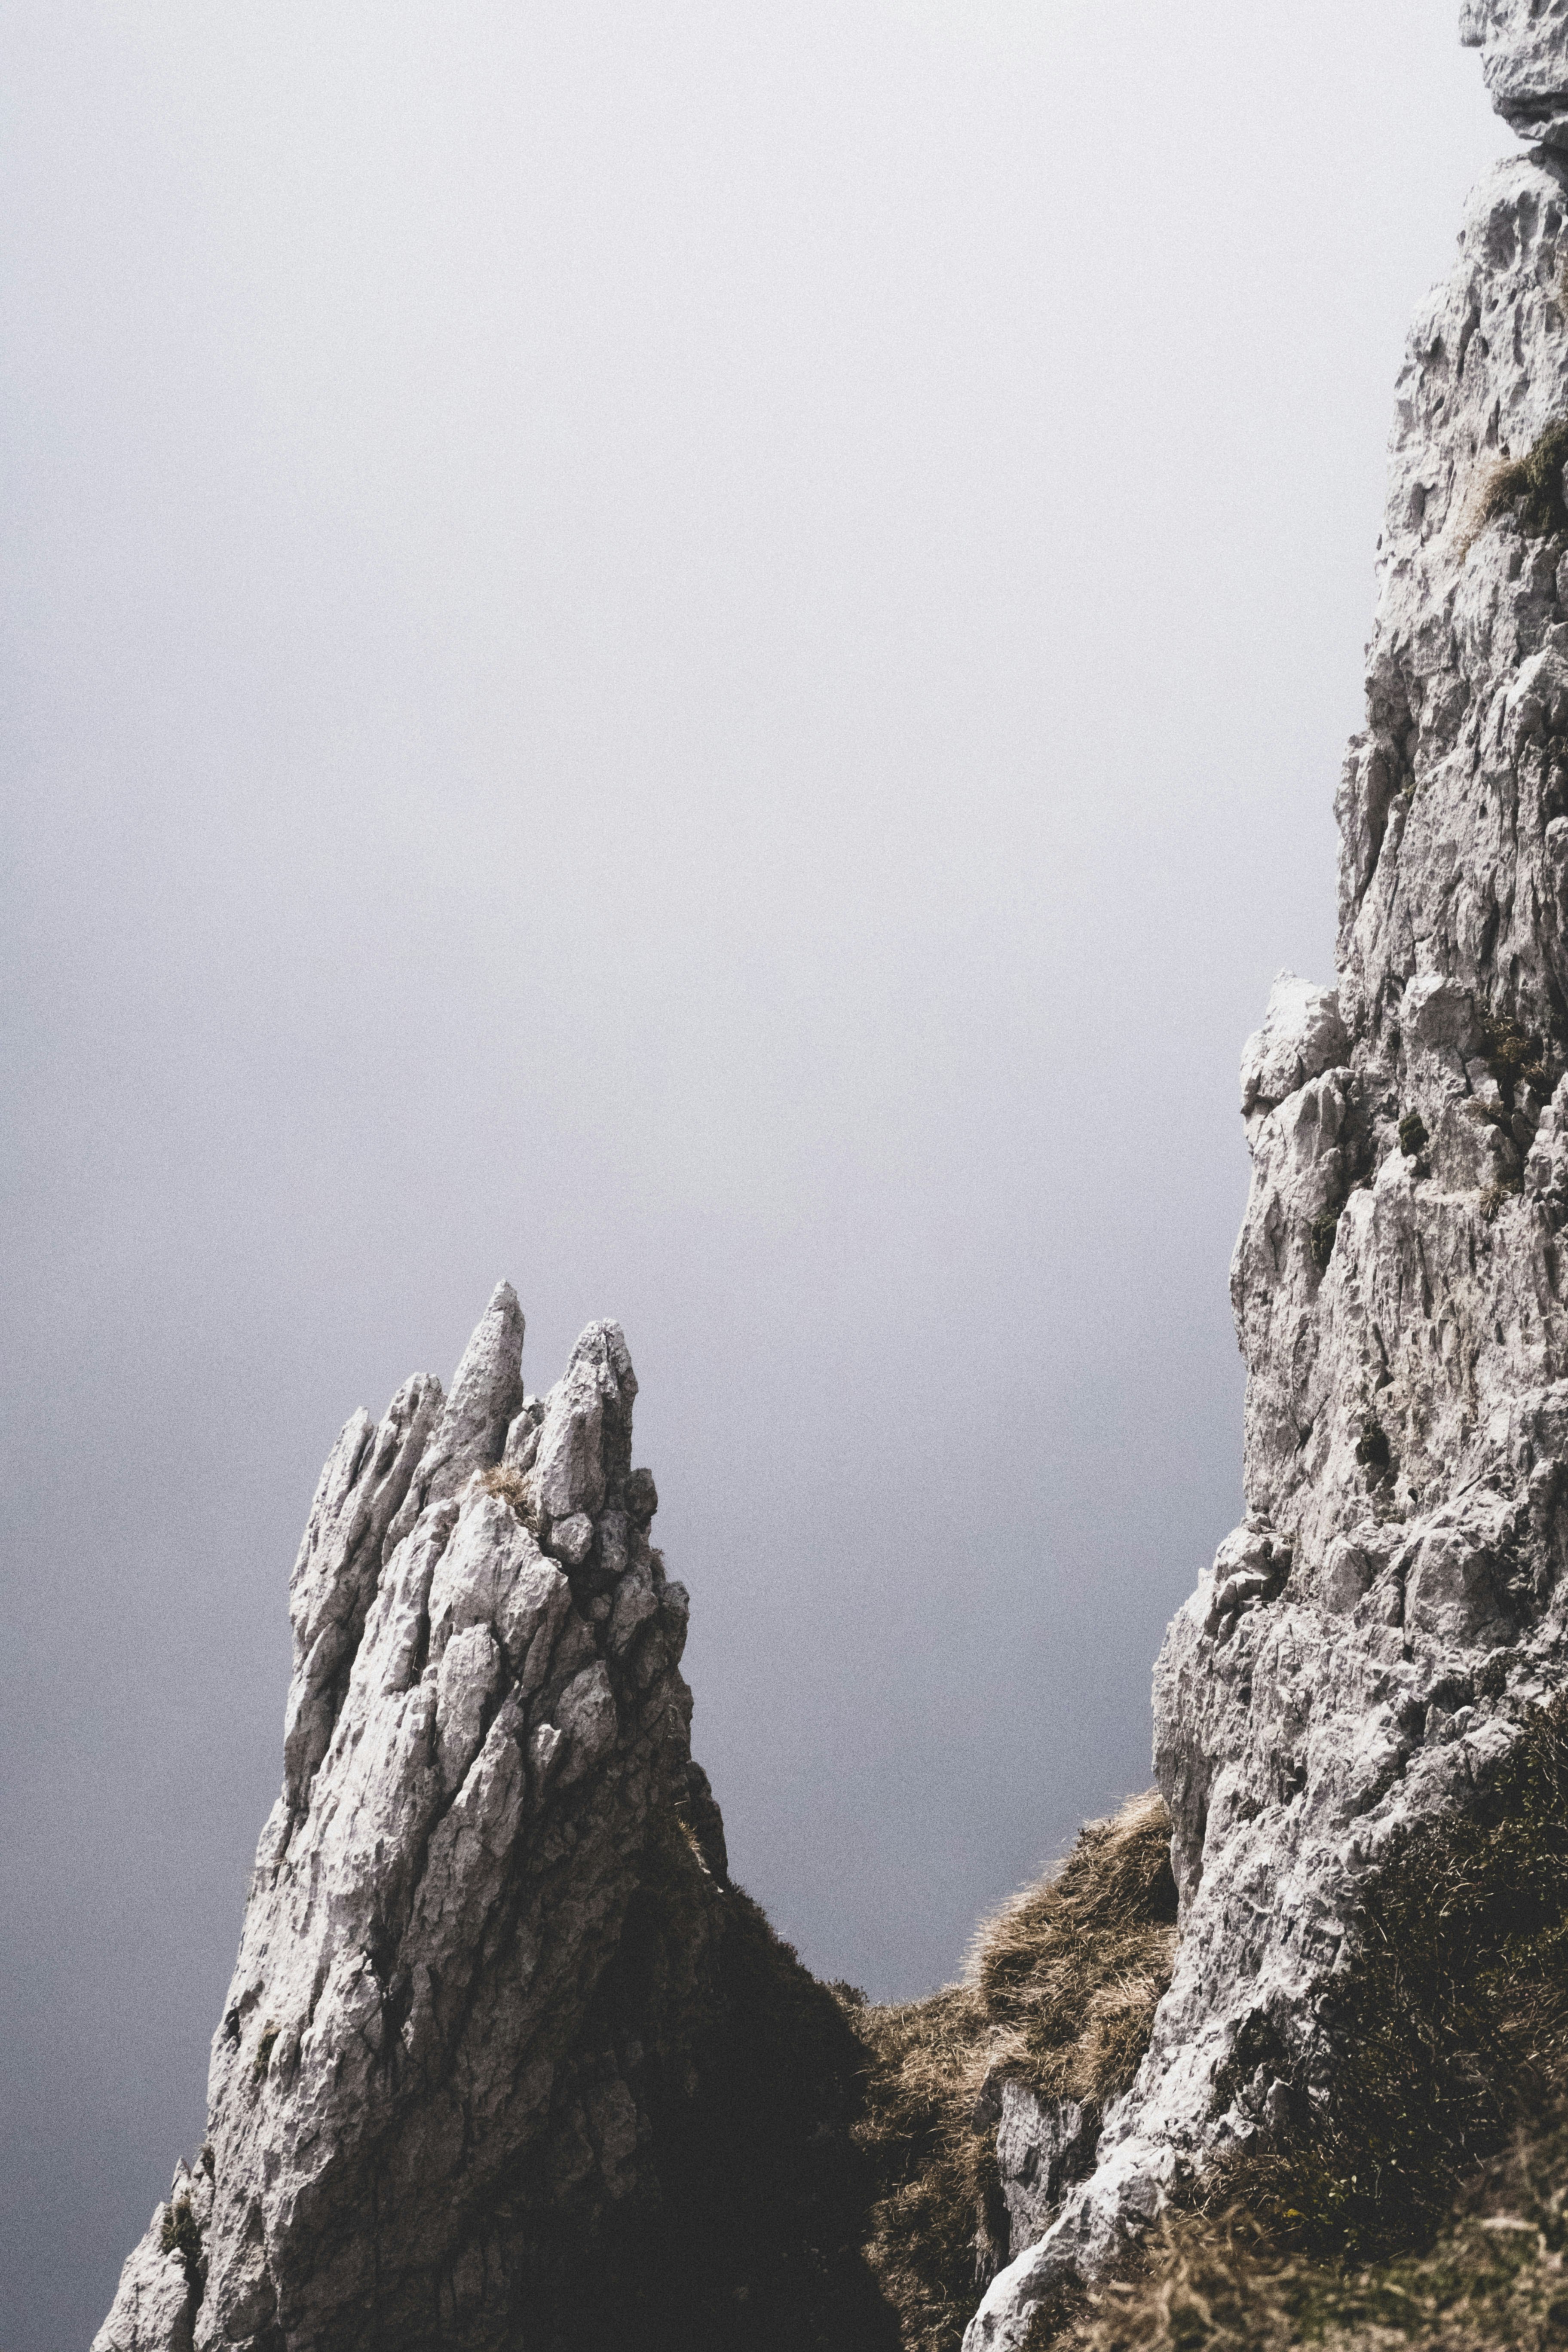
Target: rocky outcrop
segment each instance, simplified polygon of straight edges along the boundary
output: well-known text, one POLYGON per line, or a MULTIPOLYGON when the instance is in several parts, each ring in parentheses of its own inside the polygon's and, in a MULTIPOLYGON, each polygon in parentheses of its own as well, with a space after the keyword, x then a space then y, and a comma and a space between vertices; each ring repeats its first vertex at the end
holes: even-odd
POLYGON ((1568 1669, 1568 1332, 1563 1230, 1568 1200, 1568 435, 1555 431, 1568 413, 1568 4, 1497 0, 1468 9, 1464 28, 1505 120, 1545 145, 1494 169, 1470 200, 1454 272, 1416 320, 1398 391, 1364 733, 1352 746, 1342 788, 1339 981, 1329 990, 1281 974, 1241 1070, 1253 1182, 1231 1280, 1247 1377, 1245 1517, 1170 1631, 1155 1675, 1155 1770, 1173 1816, 1182 1943, 1133 2092, 1104 2122, 1095 2168, 986 2292, 967 2347, 1017 2347, 1065 2277, 1100 2271, 1174 2188, 1226 2152, 1281 2136, 1331 2058, 1318 2021, 1325 1989, 1350 1956, 1368 1875, 1412 1828, 1470 1801, 1568 1669))
POLYGON ((690 1696, 679 1672, 689 1601, 649 1539, 657 1490, 631 1456, 634 1371, 616 1325, 591 1325, 548 1397, 523 1395, 521 1312, 503 1283, 445 1394, 432 1377, 408 1381, 378 1424, 357 1413, 323 1469, 289 1588, 294 1644, 282 1792, 260 1839, 236 1970, 212 2049, 207 2141, 132 2256, 94 2352, 334 2352, 729 2343, 740 2311, 756 2315, 745 2341, 878 2342, 852 2247, 858 2227, 847 2136, 861 2059, 840 2013, 728 1879, 720 1812, 689 1749, 690 1696))
POLYGON ((1039 2238, 1060 2206, 1067 2189, 1092 2168, 1100 2130, 1100 2113, 1093 2104, 1075 2099, 1045 2097, 1027 2082, 1005 2075, 998 2084, 985 2085, 986 2104, 994 2105, 994 2143, 1002 2203, 1006 2221, 1006 2252, 1025 2251, 1039 2238))
POLYGON ((1487 90, 1500 115, 1518 136, 1554 146, 1568 146, 1568 0, 1462 0, 1460 39, 1466 45, 1482 49, 1487 90))

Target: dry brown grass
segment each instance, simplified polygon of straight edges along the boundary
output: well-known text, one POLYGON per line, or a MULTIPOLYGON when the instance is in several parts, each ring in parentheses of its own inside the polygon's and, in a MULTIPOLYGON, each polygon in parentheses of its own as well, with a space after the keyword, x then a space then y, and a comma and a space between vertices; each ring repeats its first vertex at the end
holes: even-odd
POLYGON ((1170 2212, 1120 2280, 1102 2285, 1077 2317, 1041 2316, 1030 2342, 1067 2352, 1273 2352, 1320 2345, 1331 2352, 1561 2352, 1568 2344, 1568 1696, 1542 1709, 1471 1811, 1427 1824, 1385 1866, 1364 1901, 1355 1956, 1321 2013, 1333 2063, 1296 2087, 1296 2118, 1274 2148, 1236 2158, 1195 2189, 1207 2210, 1170 2212))
POLYGON ((1170 1818, 1154 1793, 1131 1800, 1112 1820, 1088 1825, 1064 1864, 981 1924, 963 1981, 919 2002, 850 2010, 870 2059, 867 2110, 857 2137, 877 2165, 880 2189, 868 2254, 884 2294, 898 2313, 906 2352, 956 2352, 982 2285, 1004 2256, 1005 2233, 992 2124, 975 2121, 976 2102, 988 2074, 1026 2079, 1043 2095, 1102 2104, 1129 2086, 1147 2043, 1154 2009, 1169 1979, 1174 1948, 1175 1892, 1169 1867, 1170 1818))
MULTIPOLYGON (((1542 2200, 1529 2179, 1539 2145, 1509 2164, 1506 2193, 1500 2180, 1425 2251, 1371 2267, 1336 2265, 1283 2252, 1241 2211, 1222 2217, 1167 2212, 1134 2275, 1101 2287, 1068 2326, 1042 2313, 1028 2338, 1029 2352, 1399 2352, 1415 2344, 1424 2352, 1562 2352, 1568 2332, 1560 2190, 1542 2200)), ((1560 2181, 1562 2148, 1549 2158, 1560 2181)))
POLYGON ((979 2284, 990 2268, 979 2248, 993 2244, 1000 2191, 992 2132, 973 2126, 973 2108, 993 2045, 983 2005, 971 1988, 954 1985, 923 2001, 862 2010, 854 2018, 870 2056, 866 2110, 857 2136, 875 2163, 880 2194, 874 2208, 868 2256, 884 2295, 898 2315, 905 2352, 953 2352, 973 2311, 979 2284))
POLYGON ((1169 1983, 1175 1946, 1176 1893, 1170 1868, 1170 1818, 1157 1791, 1131 1800, 1112 1820, 1087 1825, 1061 1871, 1019 1896, 982 1925, 972 1948, 968 1971, 994 2025, 1005 2025, 1019 2036, 1026 2063, 1016 2068, 1046 2096, 1103 2101, 1129 2088, 1147 2044, 1155 2006, 1169 1983))
POLYGON ((1479 475, 1459 517, 1457 537, 1458 552, 1462 560, 1481 532, 1506 509, 1515 508, 1521 530, 1530 537, 1555 536, 1568 528, 1568 502, 1564 502, 1563 468, 1568 460, 1568 420, 1561 420, 1547 429, 1522 458, 1495 458, 1479 475))
POLYGON ((504 1463, 487 1469, 481 1475, 481 1484, 489 1492, 506 1502, 520 1520, 537 1537, 540 1532, 531 1478, 528 1474, 504 1463))

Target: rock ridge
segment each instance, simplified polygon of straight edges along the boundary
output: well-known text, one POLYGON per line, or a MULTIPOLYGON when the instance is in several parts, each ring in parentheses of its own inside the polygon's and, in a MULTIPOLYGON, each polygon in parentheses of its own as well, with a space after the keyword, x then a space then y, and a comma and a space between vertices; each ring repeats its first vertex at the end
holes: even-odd
POLYGON ((1182 1942, 1134 2088, 1103 2126, 1096 2167, 987 2290, 965 2339, 967 2352, 1020 2347, 1066 2281, 1103 2271, 1173 2193, 1229 2150, 1269 2146, 1331 2055, 1317 2025, 1323 1992, 1353 1952, 1358 1906, 1370 1875, 1415 1827, 1475 1801, 1568 1666, 1568 1317, 1563 1289, 1568 1140, 1568 520, 1557 428, 1568 411, 1568 4, 1476 0, 1460 26, 1506 122, 1542 144, 1493 168, 1468 201, 1455 268, 1416 316, 1397 389, 1363 732, 1352 743, 1336 803, 1341 848, 1337 982, 1321 988, 1282 972, 1241 1064, 1252 1181, 1230 1286, 1246 1366, 1245 1515, 1170 1629, 1154 1674, 1155 1773, 1172 1813, 1182 1942))

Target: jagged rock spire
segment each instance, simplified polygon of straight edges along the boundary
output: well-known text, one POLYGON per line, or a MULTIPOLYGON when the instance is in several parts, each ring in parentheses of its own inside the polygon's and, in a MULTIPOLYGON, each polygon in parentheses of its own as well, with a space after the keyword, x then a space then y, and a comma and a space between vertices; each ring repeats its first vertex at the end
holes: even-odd
POLYGON ((283 1790, 260 1840, 237 1967, 211 2052, 207 2138, 130 2257, 94 2352, 732 2352, 738 2342, 896 2352, 896 2331, 860 2254, 870 2185, 850 2145, 865 2053, 842 2011, 729 1877, 720 1807, 689 1750, 690 1696, 679 1672, 689 1601, 649 1539, 658 1498, 651 1474, 631 1463, 636 1376, 618 1325, 590 1324, 546 1398, 522 1393, 522 1314, 508 1285, 498 1286, 446 1396, 428 1375, 407 1382, 378 1425, 356 1413, 323 1469, 289 1591, 295 1639, 283 1790))
POLYGON ((260 1840, 237 1968, 213 2046, 207 2142, 130 2259, 96 2352, 273 2352, 299 2345, 346 2352, 500 2344, 526 2315, 561 2334, 569 2246, 615 2250, 609 2218, 647 2198, 658 2158, 651 2114, 696 2082, 708 1969, 725 1893, 719 1811, 689 1753, 690 1696, 679 1671, 689 1604, 649 1542, 654 1482, 630 1469, 635 1374, 618 1326, 592 1325, 548 1399, 525 1400, 520 1371, 524 1321, 510 1285, 499 1286, 445 1396, 429 1375, 405 1383, 378 1425, 356 1413, 325 1465, 290 1585, 294 1643, 283 1791, 260 1840), (627 1963, 626 1927, 656 1880, 668 1911, 653 1976, 627 1963))

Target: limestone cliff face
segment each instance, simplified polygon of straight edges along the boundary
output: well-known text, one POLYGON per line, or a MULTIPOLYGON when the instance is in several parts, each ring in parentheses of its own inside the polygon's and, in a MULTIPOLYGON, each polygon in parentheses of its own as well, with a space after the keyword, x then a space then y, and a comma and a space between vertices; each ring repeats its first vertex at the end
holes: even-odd
POLYGON ((1316 2002, 1352 1935, 1359 1889, 1393 1838, 1471 1794, 1517 1738, 1520 1719, 1568 1670, 1568 517, 1559 425, 1568 414, 1568 0, 1494 0, 1468 8, 1462 30, 1510 126, 1546 143, 1494 169, 1470 199, 1454 271, 1417 317, 1398 388, 1364 732, 1352 746, 1340 794, 1341 904, 1336 989, 1281 975, 1243 1060, 1242 1094, 1254 1172, 1231 1285, 1247 1371, 1246 1516, 1171 1629, 1155 1675, 1156 1771, 1173 1814, 1183 1934, 1176 1970, 1136 2085, 1103 2131, 1096 2170, 987 2292, 967 2345, 1016 2347, 1064 2270, 1095 2270, 1179 2179, 1230 2147, 1283 2128, 1316 2065, 1316 2002))
MULTIPOLYGON (((132 2255, 94 2352, 341 2352, 726 2341, 724 2315, 752 2300, 763 2344, 793 2308, 769 2275, 769 2228, 785 2215, 784 2254, 815 2265, 853 2341, 857 2290, 839 2209, 815 2214, 800 2167, 827 2176, 858 2055, 836 2010, 728 1881, 721 1817, 689 1751, 690 1696, 679 1671, 689 1603, 649 1541, 655 1484, 630 1461, 634 1372, 617 1326, 592 1325, 546 1399, 525 1398, 520 1375, 523 1318, 501 1285, 446 1396, 434 1378, 411 1380, 377 1425, 362 1412, 347 1424, 322 1473, 290 1585, 294 1647, 282 1791, 259 1843, 237 1967, 212 2047, 207 2141, 132 2255), (751 2168, 770 2212, 748 2217, 734 2152, 737 2083, 763 2142, 751 2168)), ((803 2340, 839 2341, 827 2323, 803 2340)))

